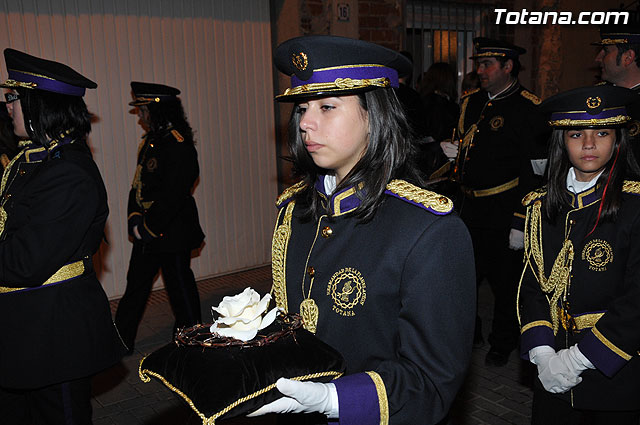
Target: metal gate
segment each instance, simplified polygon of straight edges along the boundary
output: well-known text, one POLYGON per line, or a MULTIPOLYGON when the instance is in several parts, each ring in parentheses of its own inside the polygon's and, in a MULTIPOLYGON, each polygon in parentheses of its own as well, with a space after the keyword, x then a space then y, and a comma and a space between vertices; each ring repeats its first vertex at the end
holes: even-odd
POLYGON ((458 80, 458 88, 465 74, 473 70, 473 61, 468 58, 473 52, 473 38, 479 36, 496 37, 496 25, 490 25, 490 15, 495 7, 491 5, 456 3, 447 1, 407 0, 405 11, 405 35, 404 49, 412 54, 414 62, 413 83, 417 82, 422 74, 435 62, 445 62, 450 64, 457 74, 458 80))

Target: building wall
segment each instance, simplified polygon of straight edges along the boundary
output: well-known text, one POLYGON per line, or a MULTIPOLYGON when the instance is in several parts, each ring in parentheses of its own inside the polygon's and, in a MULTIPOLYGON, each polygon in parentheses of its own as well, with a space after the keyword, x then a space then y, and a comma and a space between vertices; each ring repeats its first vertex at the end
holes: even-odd
MULTIPOLYGON (((106 241, 96 258, 98 275, 108 295, 113 298, 123 295, 131 246, 127 234, 127 197, 135 169, 137 149, 142 133, 128 103, 131 99, 129 82, 135 80, 162 83, 179 88, 186 113, 195 133, 201 173, 194 195, 199 209, 200 221, 206 236, 205 244, 192 261, 195 277, 203 278, 270 263, 271 235, 276 212, 273 203, 277 194, 271 48, 271 22, 268 4, 262 0, 186 0, 178 2, 170 0, 112 0, 96 1, 56 0, 52 1, 10 0, 0 4, 0 45, 17 49, 41 57, 66 63, 98 84, 98 90, 89 90, 85 98, 90 111, 96 116, 89 142, 107 188, 110 213, 106 228, 106 241)), ((6 78, 5 60, 0 59, 0 75, 6 78)))

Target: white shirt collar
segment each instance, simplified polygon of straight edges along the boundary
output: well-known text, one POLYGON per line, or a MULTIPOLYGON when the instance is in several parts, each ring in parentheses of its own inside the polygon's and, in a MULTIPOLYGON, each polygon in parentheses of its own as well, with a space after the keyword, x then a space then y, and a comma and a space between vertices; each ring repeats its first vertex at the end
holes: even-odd
POLYGON ((487 92, 489 100, 492 100, 501 94, 505 92, 510 89, 513 85, 517 83, 518 79, 514 79, 511 83, 507 85, 504 89, 494 95, 492 95, 488 92, 487 92))
POLYGON ((588 182, 577 181, 576 178, 574 167, 570 167, 566 180, 567 188, 571 193, 577 194, 581 193, 593 187, 604 170, 599 173, 588 182))
POLYGON ((331 196, 335 189, 337 185, 336 182, 336 176, 334 175, 325 175, 324 178, 324 186, 325 192, 327 196, 331 196))

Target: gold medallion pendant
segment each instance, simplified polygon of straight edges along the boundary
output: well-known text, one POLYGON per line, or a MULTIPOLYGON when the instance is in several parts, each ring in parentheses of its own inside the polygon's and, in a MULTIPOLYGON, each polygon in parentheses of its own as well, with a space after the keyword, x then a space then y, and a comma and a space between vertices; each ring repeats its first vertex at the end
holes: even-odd
POLYGON ((310 298, 306 298, 301 302, 300 307, 300 311, 303 323, 303 327, 310 332, 315 334, 318 318, 318 308, 314 300, 310 298))

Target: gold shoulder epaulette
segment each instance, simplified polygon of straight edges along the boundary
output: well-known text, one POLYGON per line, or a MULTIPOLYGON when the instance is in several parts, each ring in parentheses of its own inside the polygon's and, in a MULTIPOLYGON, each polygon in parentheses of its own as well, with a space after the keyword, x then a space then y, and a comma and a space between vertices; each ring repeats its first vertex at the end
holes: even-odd
POLYGON ((184 141, 184 137, 175 129, 173 129, 172 128, 171 133, 174 137, 176 140, 176 141, 180 143, 184 141))
POLYGON ((622 187, 623 192, 628 193, 639 195, 640 195, 640 182, 638 181, 625 180, 623 183, 623 189, 622 187))
POLYGON ((387 192, 391 195, 421 207, 435 214, 442 215, 450 213, 453 209, 453 202, 445 196, 414 185, 403 180, 396 179, 387 184, 387 192))
POLYGON ((529 100, 536 105, 538 105, 541 103, 541 99, 539 97, 532 93, 526 90, 521 91, 521 95, 525 98, 529 100))
POLYGON ((304 181, 300 181, 284 190, 279 196, 276 201, 276 205, 279 209, 283 205, 296 194, 304 189, 306 185, 304 181))
POLYGON ((476 88, 464 94, 460 97, 462 99, 467 97, 481 90, 479 89, 481 88, 476 88))
POLYGON ((597 83, 593 86, 600 86, 610 84, 606 81, 601 81, 597 83))
POLYGON ((545 187, 543 187, 535 190, 527 194, 522 200, 522 205, 526 207, 532 203, 536 200, 541 198, 545 196, 547 192, 545 187))

